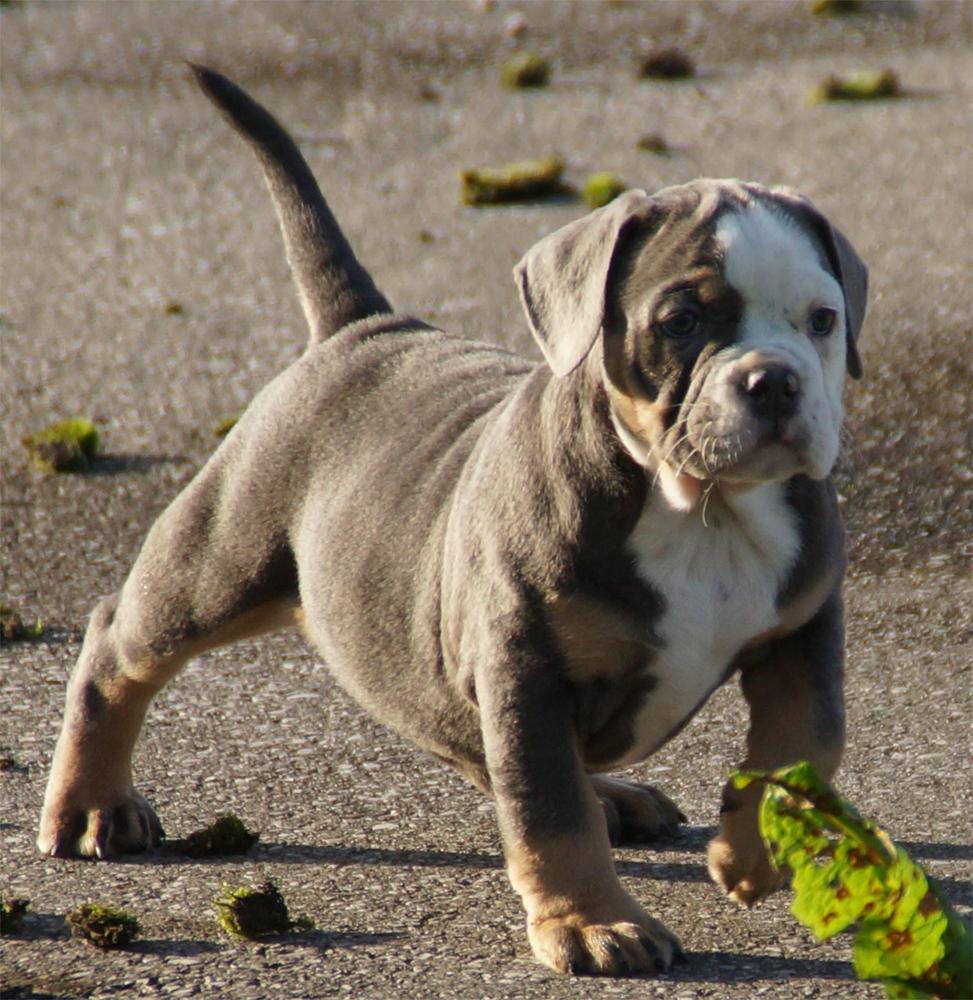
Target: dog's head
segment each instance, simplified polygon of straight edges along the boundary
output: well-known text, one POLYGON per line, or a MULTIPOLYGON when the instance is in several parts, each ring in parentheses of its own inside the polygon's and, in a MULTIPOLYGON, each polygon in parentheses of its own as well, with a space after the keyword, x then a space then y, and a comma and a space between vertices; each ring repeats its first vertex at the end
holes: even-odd
POLYGON ((850 245, 807 200, 792 191, 730 181, 698 181, 649 195, 635 190, 538 242, 514 271, 531 328, 556 376, 568 375, 601 339, 604 377, 616 430, 633 458, 657 473, 668 500, 679 509, 692 508, 706 480, 734 490, 803 473, 819 480, 829 474, 838 455, 845 371, 857 378, 862 372, 855 342, 865 313, 868 272, 850 245))

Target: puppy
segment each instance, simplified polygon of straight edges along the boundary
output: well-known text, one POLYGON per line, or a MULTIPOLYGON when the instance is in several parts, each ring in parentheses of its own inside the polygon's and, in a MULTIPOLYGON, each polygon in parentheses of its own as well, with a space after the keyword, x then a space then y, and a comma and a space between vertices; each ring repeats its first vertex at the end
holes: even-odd
MULTIPOLYGON (((240 638, 299 625, 342 685, 380 721, 454 767, 494 799, 510 878, 526 909, 529 941, 538 960, 557 970, 614 975, 668 968, 680 951, 676 938, 623 889, 614 871, 609 837, 646 841, 685 819, 662 792, 602 774, 644 760, 680 730, 719 685, 738 672, 750 711, 746 767, 769 768, 807 758, 830 777, 843 748, 843 535, 830 473, 838 455, 844 374, 860 375, 856 340, 865 310, 866 270, 843 236, 799 194, 740 182, 702 180, 650 194, 634 190, 540 241, 514 269, 527 318, 546 363, 537 363, 397 315, 353 255, 297 148, 271 115, 222 75, 194 66, 200 87, 255 149, 275 204, 311 335, 306 354, 262 391, 203 469, 155 523, 121 592, 96 605, 72 679, 43 809, 38 844, 47 855, 105 857, 150 847, 163 837, 157 815, 133 787, 130 757, 150 701, 192 656, 240 638)), ((726 788, 709 871, 733 898, 750 905, 779 882, 757 833, 757 793, 726 788)))

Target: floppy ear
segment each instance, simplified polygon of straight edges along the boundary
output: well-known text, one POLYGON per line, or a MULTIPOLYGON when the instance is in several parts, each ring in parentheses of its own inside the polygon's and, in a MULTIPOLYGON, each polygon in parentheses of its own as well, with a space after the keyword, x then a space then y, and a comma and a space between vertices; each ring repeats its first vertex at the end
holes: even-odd
POLYGON ((531 330, 548 364, 557 376, 564 376, 576 368, 590 351, 602 326, 608 277, 622 231, 630 221, 646 217, 652 201, 643 190, 631 190, 621 195, 609 204, 558 230, 535 244, 515 267, 514 275, 531 330))
POLYGON ((844 291, 846 307, 847 345, 847 367, 852 378, 860 379, 863 373, 860 357, 857 347, 857 340, 865 315, 867 304, 868 280, 868 270, 852 246, 840 231, 833 227, 829 227, 833 246, 834 264, 844 291))
POLYGON ((772 188, 772 194, 779 200, 820 238, 828 258, 829 263, 842 287, 846 306, 846 360, 848 372, 854 380, 861 378, 863 371, 857 347, 857 339, 865 316, 867 303, 868 275, 867 269, 857 253, 842 233, 830 224, 808 199, 790 188, 772 188))

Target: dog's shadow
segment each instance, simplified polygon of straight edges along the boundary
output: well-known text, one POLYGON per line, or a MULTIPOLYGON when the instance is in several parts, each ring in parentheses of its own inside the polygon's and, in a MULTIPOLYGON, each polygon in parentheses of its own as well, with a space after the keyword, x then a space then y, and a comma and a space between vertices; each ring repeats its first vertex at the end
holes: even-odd
POLYGON ((190 460, 186 455, 152 454, 104 453, 97 456, 86 471, 82 475, 90 477, 104 477, 125 474, 145 474, 158 465, 169 464, 187 464, 190 460))
MULTIPOLYGON (((324 846, 277 844, 265 844, 258 852, 263 860, 288 864, 368 865, 404 867, 460 868, 480 870, 504 870, 504 861, 499 853, 382 849, 346 845, 338 846, 324 846)), ((622 876, 660 881, 681 881, 694 882, 708 880, 708 875, 704 864, 661 860, 652 861, 622 857, 616 859, 616 868, 622 876)), ((651 849, 651 845, 625 845, 625 849, 651 849)), ((670 850, 676 845, 668 844, 670 850)))
MULTIPOLYGON (((249 856, 270 862, 295 865, 378 866, 432 868, 461 868, 479 870, 503 870, 504 860, 499 852, 392 849, 348 844, 334 845, 316 845, 281 842, 260 842, 249 856)), ((667 860, 666 854, 705 854, 707 845, 718 830, 712 826, 687 826, 675 837, 654 843, 622 845, 616 852, 616 868, 620 875, 630 878, 669 882, 707 882, 709 877, 705 861, 667 860), (651 860, 638 855, 655 854, 651 860)), ((903 841, 900 845, 917 861, 969 861, 973 856, 973 846, 941 842, 903 841)), ((932 879, 951 903, 963 906, 970 905, 973 886, 969 880, 930 873, 932 879)), ((146 859, 165 864, 219 864, 231 859, 226 857, 194 858, 180 852, 176 845, 164 845, 146 859)))
MULTIPOLYGON (((245 856, 272 863, 299 865, 351 865, 432 868, 461 868, 479 870, 504 870, 504 860, 499 852, 393 849, 349 844, 322 845, 261 841, 245 856)), ((621 845, 615 862, 619 873, 626 876, 667 881, 705 881, 708 877, 704 864, 684 861, 648 860, 632 856, 638 853, 701 852, 716 831, 714 827, 686 827, 676 837, 655 843, 621 845)), ((165 843, 152 854, 134 861, 153 861, 163 864, 222 864, 234 859, 227 856, 199 858, 182 853, 176 843, 165 843)))
POLYGON ((665 977, 673 981, 728 984, 738 983, 777 982, 791 980, 808 980, 857 981, 851 962, 833 959, 813 959, 719 951, 701 952, 688 951, 686 955, 686 963, 675 966, 665 977))

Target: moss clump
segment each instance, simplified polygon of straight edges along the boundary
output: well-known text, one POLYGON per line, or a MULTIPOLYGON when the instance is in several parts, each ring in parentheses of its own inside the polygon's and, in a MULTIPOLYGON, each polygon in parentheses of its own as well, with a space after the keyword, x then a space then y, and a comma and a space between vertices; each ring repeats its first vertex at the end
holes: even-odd
POLYGON ((122 948, 129 944, 140 934, 141 928, 138 920, 131 914, 118 908, 97 903, 87 903, 82 905, 68 915, 67 920, 71 928, 72 937, 78 937, 102 949, 122 948))
POLYGON ((862 10, 861 0, 813 0, 811 7, 811 13, 814 15, 837 15, 839 16, 858 13, 862 10))
POLYGON ((643 58, 640 69, 640 76, 645 79, 668 80, 688 79, 694 77, 696 72, 692 59, 683 51, 675 47, 667 47, 653 50, 643 58))
POLYGON ((896 73, 889 68, 878 71, 868 71, 858 72, 844 78, 832 74, 814 88, 811 94, 811 102, 815 104, 834 101, 852 101, 896 98, 902 96, 903 92, 896 73))
POLYGON ((0 642, 6 643, 18 641, 37 639, 43 633, 43 623, 38 618, 33 625, 26 625, 17 610, 6 604, 0 603, 0 642))
POLYGON ((220 895, 214 899, 217 921, 226 933, 237 939, 252 939, 272 935, 313 929, 313 922, 306 917, 302 917, 295 921, 291 919, 287 906, 279 890, 273 882, 268 880, 255 889, 243 886, 234 888, 224 884, 220 895))
POLYGON ((494 168, 471 169, 461 172, 462 200, 465 205, 491 205, 527 201, 564 193, 566 189, 562 182, 564 163, 558 156, 550 156, 543 159, 517 162, 494 168))
POLYGON ((213 429, 214 436, 221 438, 225 437, 233 428, 239 420, 239 416, 232 416, 221 420, 213 429))
POLYGON ((671 151, 670 147, 666 139, 659 133, 646 133, 639 138, 636 144, 636 148, 641 151, 663 156, 669 155, 671 151))
POLYGON ((582 196, 585 202, 592 208, 597 208, 605 206, 629 188, 617 175, 604 171, 595 173, 589 176, 582 189, 582 196))
POLYGON ((22 443, 27 450, 35 467, 46 473, 83 472, 89 469, 97 454, 99 442, 99 435, 96 427, 90 421, 80 418, 72 418, 55 422, 44 429, 22 439, 22 443))
POLYGON ((17 933, 22 925, 24 917, 29 906, 29 900, 24 898, 7 898, 3 897, 0 909, 0 934, 4 935, 17 933))
POLYGON ((501 81, 505 86, 516 89, 525 88, 538 88, 546 86, 549 82, 551 70, 550 63, 542 57, 533 52, 520 52, 509 59, 503 66, 501 70, 501 81))
POLYGON ((193 832, 186 839, 170 841, 170 846, 191 857, 199 858, 246 854, 259 840, 259 833, 250 831, 241 819, 229 812, 220 816, 209 826, 193 832))

